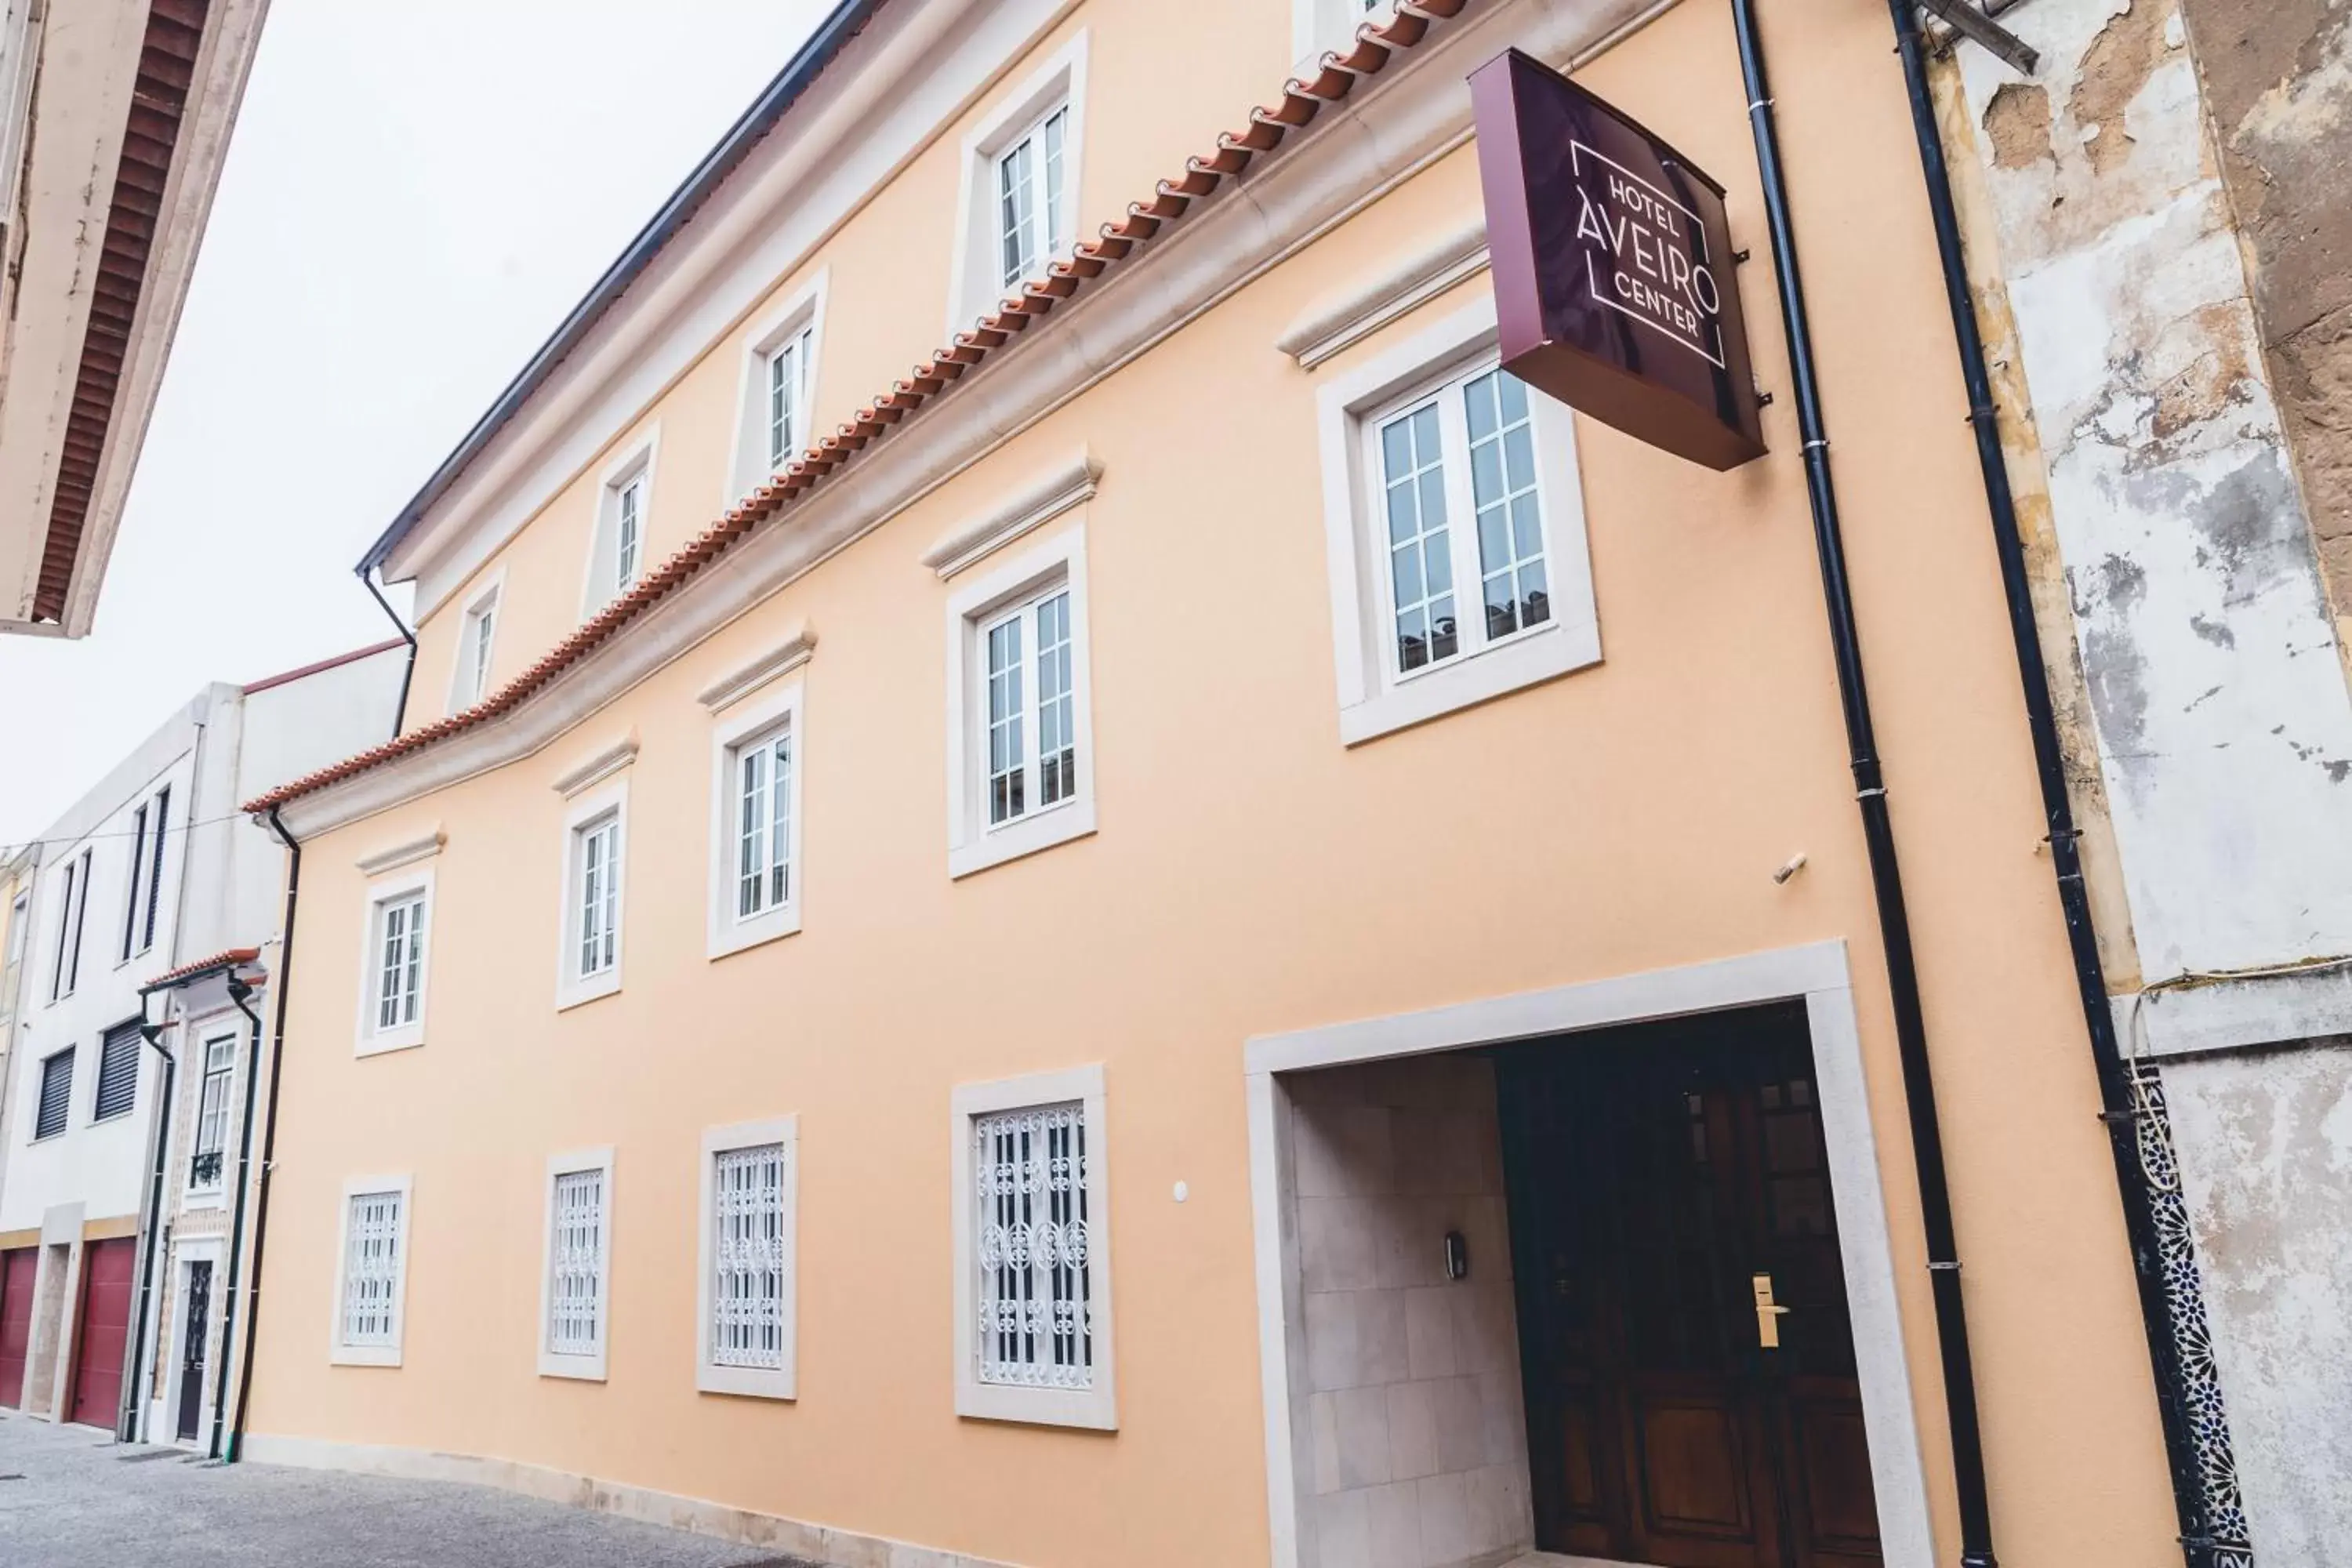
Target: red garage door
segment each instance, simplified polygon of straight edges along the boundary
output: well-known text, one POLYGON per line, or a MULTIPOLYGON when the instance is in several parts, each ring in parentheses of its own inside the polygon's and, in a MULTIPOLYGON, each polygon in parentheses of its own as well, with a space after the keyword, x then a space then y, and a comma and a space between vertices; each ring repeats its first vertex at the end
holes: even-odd
POLYGON ((36 1247, 0 1252, 0 1405, 21 1408, 23 1384, 29 1342, 38 1250, 36 1247))
POLYGON ((123 1363, 128 1337, 135 1241, 125 1237, 89 1243, 85 1248, 83 1300, 76 1352, 76 1370, 69 1421, 112 1429, 118 1421, 123 1363))

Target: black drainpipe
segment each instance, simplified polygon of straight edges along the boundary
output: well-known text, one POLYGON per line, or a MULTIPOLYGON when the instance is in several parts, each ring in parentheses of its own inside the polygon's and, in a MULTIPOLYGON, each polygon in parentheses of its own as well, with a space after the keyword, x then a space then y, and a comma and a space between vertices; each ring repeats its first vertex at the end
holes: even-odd
MULTIPOLYGON (((289 995, 301 858, 301 847, 284 825, 275 805, 268 812, 269 824, 289 852, 289 866, 282 929, 276 979, 277 991, 269 1075, 269 1096, 264 1133, 262 1163, 252 1245, 253 1257, 248 1289, 247 1350, 240 1374, 236 1420, 226 1456, 227 1463, 240 1459, 246 1427, 261 1300, 259 1289, 274 1155, 280 1072, 289 995)), ((219 1412, 215 1411, 215 1435, 217 1438, 219 1412)), ((227 1362, 224 1356, 224 1384, 227 1362)))
POLYGON ((2138 1154, 2134 1091, 2120 1053, 2072 816, 2063 762, 1981 336, 1969 286, 1956 207, 1929 83, 1915 0, 1889 0, 1921 160, 2023 690, 2056 881, 2117 1179, 2157 1393, 2185 1558, 2190 1568, 2207 1568, 2215 1560, 2200 1475, 2184 1409, 2179 1348, 2171 1331, 2157 1226, 2138 1154))
POLYGON ((1810 329, 1753 0, 1733 0, 1733 14, 1790 361, 1811 507, 1853 774, 1883 940, 1923 1215, 1957 1489, 1964 1568, 1994 1568, 1980 1430, 1948 1191, 1911 935, 1864 674, 1811 342, 1810 329))
POLYGON ((355 571, 361 581, 392 621, 400 636, 407 644, 407 653, 399 699, 394 716, 394 734, 396 739, 404 724, 405 711, 418 649, 417 637, 377 587, 369 567, 363 563, 355 571))
POLYGON ((159 1042, 163 1026, 146 1022, 147 992, 142 990, 139 1030, 145 1044, 156 1051, 163 1062, 163 1078, 157 1114, 148 1214, 146 1244, 142 1249, 142 1278, 136 1323, 131 1342, 131 1376, 118 1411, 117 1440, 128 1442, 135 1438, 136 1404, 147 1384, 145 1344, 154 1288, 156 1251, 163 1226, 162 1204, 173 1112, 176 1067, 175 1057, 159 1042))

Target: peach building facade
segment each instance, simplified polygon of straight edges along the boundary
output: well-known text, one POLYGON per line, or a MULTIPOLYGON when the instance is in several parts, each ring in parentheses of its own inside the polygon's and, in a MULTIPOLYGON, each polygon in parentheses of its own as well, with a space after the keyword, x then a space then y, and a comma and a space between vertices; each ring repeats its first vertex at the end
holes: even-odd
MULTIPOLYGON (((853 1563, 1486 1565, 1543 1551, 1636 1563, 1956 1562, 1954 1459, 1887 972, 1846 759, 1731 14, 1714 0, 1430 0, 1356 43, 1352 5, 894 0, 844 6, 370 557, 417 592, 419 648, 401 740, 258 803, 301 847, 245 1452, 257 1458, 483 1479, 853 1563), (1510 46, 1550 62, 1669 139, 1726 184, 1770 455, 1719 475, 1641 445, 1498 374, 1466 73, 1510 46)), ((1911 901, 2001 1560, 2018 1565, 2146 1564, 2176 1551, 2164 1446, 1968 435, 1906 110, 1880 12, 1782 6, 1769 24, 1862 626, 1911 901)))

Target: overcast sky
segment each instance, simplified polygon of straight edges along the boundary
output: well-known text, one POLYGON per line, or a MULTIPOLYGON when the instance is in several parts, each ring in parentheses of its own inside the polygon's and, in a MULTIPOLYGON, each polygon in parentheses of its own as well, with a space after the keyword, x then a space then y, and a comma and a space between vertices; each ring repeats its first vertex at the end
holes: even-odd
POLYGON ((242 683, 394 635, 351 567, 554 326, 830 7, 824 0, 274 0, 89 637, 79 642, 0 636, 0 845, 35 837, 182 702, 212 679, 242 683))

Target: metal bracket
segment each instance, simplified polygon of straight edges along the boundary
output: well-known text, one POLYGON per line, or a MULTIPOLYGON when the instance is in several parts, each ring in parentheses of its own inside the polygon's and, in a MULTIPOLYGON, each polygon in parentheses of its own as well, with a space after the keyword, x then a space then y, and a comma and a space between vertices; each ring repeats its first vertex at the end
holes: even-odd
POLYGON ((1919 0, 1923 6, 1963 37, 1979 45, 2024 75, 2033 75, 2038 66, 2038 52, 1997 23, 1969 0, 1919 0))

